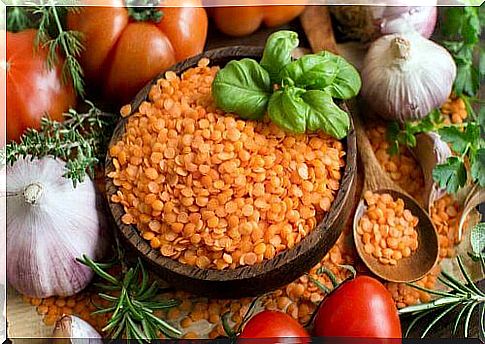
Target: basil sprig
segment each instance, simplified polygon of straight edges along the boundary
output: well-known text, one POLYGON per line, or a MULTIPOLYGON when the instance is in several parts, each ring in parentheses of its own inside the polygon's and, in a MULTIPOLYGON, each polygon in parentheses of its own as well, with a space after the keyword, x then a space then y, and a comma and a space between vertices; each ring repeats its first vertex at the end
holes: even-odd
POLYGON ((344 138, 348 133, 350 122, 349 115, 335 104, 333 98, 342 99, 349 99, 357 95, 361 87, 361 79, 356 69, 343 58, 325 51, 317 54, 306 55, 296 60, 292 58, 291 53, 298 45, 298 34, 291 31, 279 31, 268 37, 261 62, 246 58, 239 61, 232 61, 217 73, 212 86, 212 94, 218 107, 227 112, 235 113, 245 119, 262 119, 266 112, 271 120, 286 131, 297 133, 311 132, 321 130, 338 139, 344 138))

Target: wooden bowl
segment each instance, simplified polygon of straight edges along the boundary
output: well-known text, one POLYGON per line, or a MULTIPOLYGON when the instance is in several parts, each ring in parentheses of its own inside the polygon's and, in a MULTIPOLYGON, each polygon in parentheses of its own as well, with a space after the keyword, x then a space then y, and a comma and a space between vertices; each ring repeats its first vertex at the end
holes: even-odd
MULTIPOLYGON (((342 231, 344 224, 349 217, 354 202, 357 148, 353 122, 351 128, 347 137, 343 142, 346 149, 346 164, 341 182, 341 186, 331 207, 321 223, 298 244, 292 249, 282 252, 270 260, 251 266, 243 266, 235 269, 217 270, 201 269, 197 267, 186 265, 170 258, 162 256, 158 250, 153 250, 147 241, 141 237, 137 228, 133 225, 125 225, 121 220, 124 210, 122 205, 111 202, 111 196, 115 194, 118 188, 114 185, 111 178, 106 177, 106 187, 109 205, 115 221, 124 239, 139 252, 142 257, 151 265, 153 271, 175 288, 201 295, 223 298, 250 296, 258 295, 278 288, 293 281, 309 270, 319 262, 335 243, 342 231)), ((235 46, 208 51, 179 63, 167 70, 178 74, 196 65, 201 58, 206 57, 210 59, 211 65, 223 66, 232 59, 252 58, 260 60, 263 49, 259 47, 249 47, 235 46)), ((132 103, 132 113, 136 112, 142 101, 147 100, 150 88, 159 79, 163 77, 162 73, 140 91, 132 103)), ((124 131, 127 118, 122 118, 118 124, 114 132, 110 143, 110 147, 120 139, 124 131)), ((105 172, 106 176, 115 169, 111 157, 108 152, 106 160, 105 172)), ((348 111, 346 105, 342 104, 342 108, 348 111)))

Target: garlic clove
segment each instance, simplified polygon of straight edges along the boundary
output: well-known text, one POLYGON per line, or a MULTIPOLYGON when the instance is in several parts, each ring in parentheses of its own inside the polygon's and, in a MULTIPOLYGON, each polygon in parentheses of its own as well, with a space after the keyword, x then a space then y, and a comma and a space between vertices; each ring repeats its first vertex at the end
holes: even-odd
POLYGON ((55 343, 60 344, 98 344, 103 343, 101 335, 87 322, 73 315, 64 315, 61 319, 56 322, 53 332, 53 337, 56 338, 55 343))
POLYGON ((425 186, 424 193, 425 195, 424 200, 425 204, 422 206, 430 212, 430 208, 433 204, 435 200, 441 198, 446 192, 446 190, 440 188, 433 179, 432 172, 436 165, 444 163, 448 157, 452 156, 452 152, 446 142, 442 141, 439 135, 433 132, 426 133, 423 133, 416 136, 416 145, 411 151, 420 164, 424 174, 425 186))

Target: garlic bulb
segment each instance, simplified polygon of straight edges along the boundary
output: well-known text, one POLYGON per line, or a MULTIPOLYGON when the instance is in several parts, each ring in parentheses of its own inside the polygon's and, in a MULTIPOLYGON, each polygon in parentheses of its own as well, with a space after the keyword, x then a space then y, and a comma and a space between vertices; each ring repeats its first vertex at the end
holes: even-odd
POLYGON ((54 343, 63 344, 97 344, 103 343, 101 335, 87 322, 75 316, 69 315, 65 315, 59 320, 57 322, 53 331, 54 338, 63 338, 61 339, 57 339, 54 343))
POLYGON ((403 34, 396 34, 384 36, 374 42, 371 46, 364 60, 362 71, 362 78, 363 82, 361 94, 368 104, 378 115, 390 120, 396 120, 401 123, 411 120, 415 120, 425 117, 430 111, 444 103, 450 94, 456 74, 456 66, 453 59, 446 49, 414 32, 410 32, 403 34))
POLYGON ((105 236, 106 220, 102 212, 98 211, 99 205, 94 184, 91 180, 86 180, 73 188, 72 181, 63 177, 65 163, 48 157, 31 161, 29 157, 19 159, 11 166, 7 167, 7 278, 10 284, 21 293, 34 297, 42 298, 55 295, 64 296, 73 295, 87 286, 94 274, 89 268, 75 260, 85 254, 94 259, 100 259, 107 242, 105 236))
POLYGON ((365 43, 370 42, 384 35, 389 34, 400 33, 409 28, 414 29, 426 38, 429 38, 433 33, 437 20, 437 0, 423 0, 418 4, 421 6, 405 6, 410 3, 402 0, 388 0, 385 6, 329 6, 330 11, 336 20, 341 31, 348 38, 357 39, 365 43))
POLYGON ((429 207, 432 206, 435 200, 441 198, 446 192, 447 190, 439 188, 438 184, 433 179, 432 172, 436 165, 444 163, 448 157, 452 156, 452 153, 447 143, 441 140, 440 136, 436 133, 432 132, 422 133, 416 136, 416 146, 412 148, 412 152, 421 165, 423 172, 425 181, 424 198, 425 203, 424 206, 429 212, 429 207))

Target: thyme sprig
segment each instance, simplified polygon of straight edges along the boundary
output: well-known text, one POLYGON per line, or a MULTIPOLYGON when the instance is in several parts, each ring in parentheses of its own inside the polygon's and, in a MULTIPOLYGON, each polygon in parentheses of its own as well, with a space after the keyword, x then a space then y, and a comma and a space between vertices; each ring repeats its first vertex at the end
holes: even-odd
POLYGON ((163 291, 158 285, 157 281, 150 282, 150 278, 140 258, 138 258, 135 267, 130 266, 125 256, 125 252, 121 244, 117 233, 114 233, 115 244, 114 248, 115 254, 114 258, 108 263, 95 262, 85 255, 77 260, 91 269, 105 283, 94 283, 95 288, 102 290, 97 295, 110 304, 107 308, 96 304, 97 310, 91 315, 110 314, 110 318, 102 331, 107 333, 111 339, 136 339, 139 343, 148 342, 153 339, 158 339, 161 333, 171 338, 179 337, 182 332, 154 314, 156 310, 168 309, 179 305, 181 301, 174 299, 160 299, 159 295, 163 291), (121 266, 121 271, 117 276, 107 271, 115 265, 121 266))
POLYGON ((90 102, 86 101, 90 108, 86 114, 80 114, 71 108, 64 116, 65 120, 61 122, 54 121, 46 117, 42 118, 40 130, 29 128, 22 136, 19 143, 13 141, 7 145, 5 150, 6 156, 6 162, 12 164, 21 157, 31 156, 33 158, 41 158, 45 156, 51 156, 67 161, 65 177, 72 179, 74 186, 79 182, 83 181, 87 173, 94 177, 94 171, 100 162, 104 161, 109 133, 112 129, 116 119, 114 115, 103 113, 90 102))
POLYGON ((61 6, 53 0, 46 2, 42 2, 34 7, 33 14, 39 16, 40 18, 36 40, 36 46, 48 48, 47 65, 50 69, 59 63, 58 51, 62 51, 64 58, 64 62, 62 68, 62 81, 65 83, 72 82, 74 89, 79 96, 84 97, 85 93, 85 86, 83 69, 78 61, 79 56, 84 49, 82 42, 82 35, 80 32, 64 29, 61 20, 65 15, 67 11, 77 12, 79 7, 71 6, 61 6))
MULTIPOLYGON (((408 284, 414 288, 440 297, 430 302, 406 307, 399 310, 399 314, 411 314, 415 317, 409 325, 405 335, 407 337, 416 324, 427 318, 431 320, 421 335, 423 339, 437 323, 448 314, 455 310, 460 310, 455 320, 453 331, 455 336, 463 320, 464 336, 468 338, 470 321, 475 311, 479 309, 479 306, 485 304, 485 293, 478 288, 473 282, 469 274, 465 268, 461 258, 457 256, 457 260, 459 268, 466 282, 464 282, 444 271, 437 279, 451 290, 445 291, 432 290, 413 284, 408 284)), ((480 329, 481 333, 485 335, 485 330, 483 322, 484 311, 482 306, 481 314, 480 329)), ((485 273, 485 256, 481 254, 479 259, 483 270, 485 273)))

